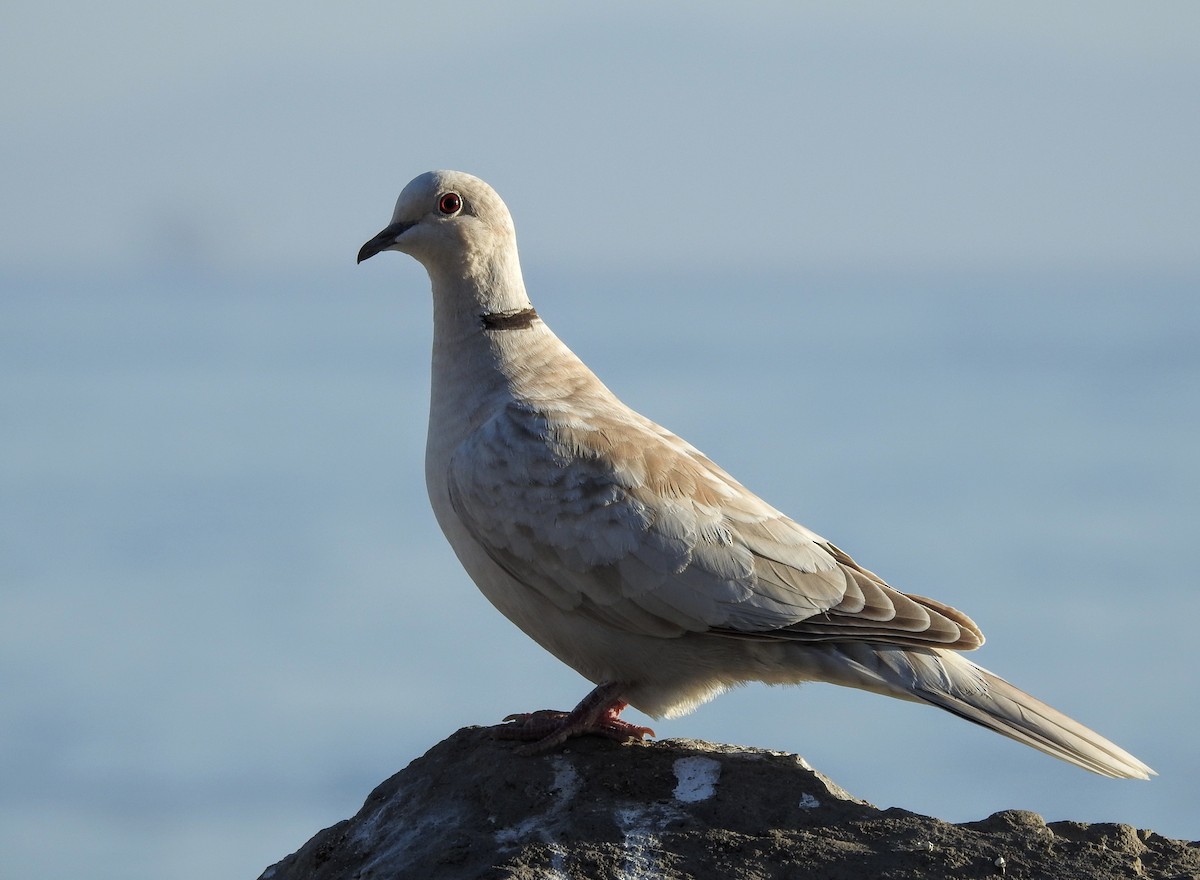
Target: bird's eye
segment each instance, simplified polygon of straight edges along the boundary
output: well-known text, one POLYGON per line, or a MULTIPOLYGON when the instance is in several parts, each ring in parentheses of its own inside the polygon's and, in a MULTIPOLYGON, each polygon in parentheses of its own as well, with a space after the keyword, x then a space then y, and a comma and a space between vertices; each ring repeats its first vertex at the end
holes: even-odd
POLYGON ((446 215, 452 215, 458 212, 462 207, 462 200, 458 193, 452 192, 447 192, 440 197, 439 204, 439 210, 446 215))

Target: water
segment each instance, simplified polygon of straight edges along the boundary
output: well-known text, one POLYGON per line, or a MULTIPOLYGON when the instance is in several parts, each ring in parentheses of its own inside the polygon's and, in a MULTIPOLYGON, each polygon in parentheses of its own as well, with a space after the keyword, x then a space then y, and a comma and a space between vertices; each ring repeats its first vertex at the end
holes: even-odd
MULTIPOLYGON (((574 703, 588 686, 500 619, 467 581, 431 522, 422 481, 429 331, 426 282, 415 268, 391 276, 347 273, 308 278, 7 278, 0 349, 0 873, 46 879, 250 876, 358 807, 372 786, 462 724, 491 722, 511 711, 574 703)), ((1152 784, 1103 781, 930 710, 827 687, 738 690, 684 719, 655 725, 661 735, 702 737, 798 751, 856 795, 961 822, 1014 806, 1061 818, 1123 821, 1176 837, 1200 838, 1192 623, 1200 610, 1191 562, 1200 486, 1200 325, 1196 279, 1035 274, 884 277, 856 274, 756 278, 607 276, 546 271, 527 279, 542 314, 625 400, 685 436, 769 500, 835 541, 899 587, 949 601, 976 617, 991 640, 978 661, 1112 737, 1161 771, 1152 784)))

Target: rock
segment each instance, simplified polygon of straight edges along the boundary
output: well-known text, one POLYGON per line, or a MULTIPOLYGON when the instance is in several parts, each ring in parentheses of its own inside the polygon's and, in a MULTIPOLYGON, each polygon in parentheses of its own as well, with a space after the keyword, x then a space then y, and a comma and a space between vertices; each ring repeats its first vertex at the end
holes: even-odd
POLYGON ((514 755, 512 743, 493 740, 482 728, 461 729, 375 789, 357 815, 317 834, 298 851, 265 871, 259 880, 373 880, 380 878, 546 880, 650 880, 773 880, 777 878, 1059 878, 1063 880, 1200 877, 1200 846, 1115 824, 1047 823, 1037 814, 1010 809, 978 822, 956 825, 898 809, 881 810, 847 793, 796 755, 689 740, 669 740, 621 745, 591 737, 571 741, 565 750, 533 758, 514 755))

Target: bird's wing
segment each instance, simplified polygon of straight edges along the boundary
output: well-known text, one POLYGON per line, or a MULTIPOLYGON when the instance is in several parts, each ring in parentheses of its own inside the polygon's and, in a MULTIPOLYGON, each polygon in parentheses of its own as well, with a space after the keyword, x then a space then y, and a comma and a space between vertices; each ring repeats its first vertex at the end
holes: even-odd
POLYGON ((578 413, 570 420, 513 402, 473 433, 451 458, 449 481, 451 501, 458 516, 489 555, 515 579, 561 607, 632 632, 667 637, 690 632, 712 632, 734 637, 816 641, 849 639, 968 649, 983 643, 977 627, 963 614, 933 601, 897 592, 827 541, 769 506, 679 437, 630 411, 578 413))

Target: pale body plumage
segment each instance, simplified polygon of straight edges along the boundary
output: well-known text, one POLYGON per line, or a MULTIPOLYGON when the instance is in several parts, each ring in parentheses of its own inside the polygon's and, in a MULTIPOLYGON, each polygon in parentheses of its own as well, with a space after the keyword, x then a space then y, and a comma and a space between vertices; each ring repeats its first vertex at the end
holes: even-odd
POLYGON ((982 634, 965 615, 940 603, 894 590, 825 540, 763 502, 686 442, 622 404, 533 312, 521 278, 513 225, 506 207, 486 183, 459 172, 432 172, 416 178, 399 196, 392 224, 362 248, 359 261, 388 248, 410 253, 425 266, 432 282, 435 326, 426 479, 436 519, 468 573, 491 603, 542 646, 606 691, 617 711, 626 702, 655 717, 680 715, 732 685, 749 681, 783 683, 822 680, 938 706, 1103 775, 1146 777, 1150 769, 1112 743, 959 656, 982 643, 982 634))

